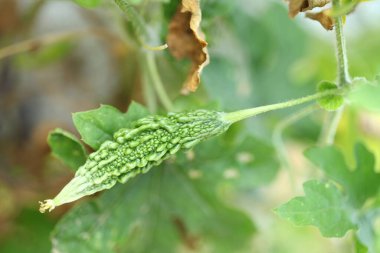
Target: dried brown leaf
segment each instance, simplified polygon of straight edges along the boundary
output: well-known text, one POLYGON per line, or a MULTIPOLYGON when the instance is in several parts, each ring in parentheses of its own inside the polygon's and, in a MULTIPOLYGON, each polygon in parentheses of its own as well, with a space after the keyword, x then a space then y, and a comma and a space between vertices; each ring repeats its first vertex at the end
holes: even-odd
POLYGON ((311 10, 316 7, 322 7, 332 1, 330 0, 287 0, 289 3, 289 16, 293 18, 294 17, 300 12, 304 12, 308 10, 311 10))
POLYGON ((328 12, 330 12, 330 10, 327 10, 316 13, 306 13, 306 17, 317 21, 327 30, 332 30, 334 26, 334 22, 333 18, 329 15, 328 16, 328 12))
POLYGON ((206 48, 207 44, 200 29, 201 15, 199 0, 182 0, 182 1, 177 10, 169 25, 169 32, 167 38, 168 47, 172 55, 178 59, 187 58, 191 59, 192 65, 187 78, 183 86, 182 93, 186 94, 190 92, 194 92, 198 87, 200 82, 200 74, 204 66, 208 64, 209 60, 209 56, 206 48))

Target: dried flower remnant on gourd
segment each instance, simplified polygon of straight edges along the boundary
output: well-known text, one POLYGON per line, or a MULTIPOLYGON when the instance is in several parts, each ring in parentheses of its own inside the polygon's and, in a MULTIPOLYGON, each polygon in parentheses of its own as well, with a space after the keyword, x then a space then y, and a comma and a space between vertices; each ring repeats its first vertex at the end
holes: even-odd
POLYGON ((91 154, 84 165, 79 168, 74 177, 61 191, 54 199, 41 202, 40 212, 52 211, 57 206, 74 201, 84 196, 113 187, 117 182, 124 183, 129 179, 141 173, 145 173, 149 171, 151 167, 156 166, 169 157, 182 149, 189 149, 207 138, 218 135, 226 131, 232 123, 224 119, 224 113, 204 110, 197 110, 191 112, 171 113, 166 116, 150 116, 139 120, 134 123, 134 128, 130 129, 121 129, 114 134, 114 140, 104 142, 97 151, 91 154))

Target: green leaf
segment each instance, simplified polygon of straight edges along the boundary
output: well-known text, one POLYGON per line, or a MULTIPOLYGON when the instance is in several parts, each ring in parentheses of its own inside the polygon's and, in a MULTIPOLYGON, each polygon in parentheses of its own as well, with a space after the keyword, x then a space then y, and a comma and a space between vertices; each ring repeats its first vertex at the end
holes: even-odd
POLYGON ((224 139, 220 138, 215 138, 200 144, 193 150, 194 154, 194 158, 190 159, 186 159, 184 155, 178 157, 180 166, 184 165, 182 169, 187 171, 190 175, 200 173, 203 175, 206 170, 208 172, 203 176, 209 176, 210 185, 216 182, 220 185, 231 185, 238 189, 249 189, 267 184, 273 180, 277 174, 279 167, 279 163, 273 147, 267 143, 252 136, 244 133, 240 138, 234 138, 236 141, 230 141, 226 139, 230 135, 226 135, 224 139))
MULTIPOLYGON (((334 111, 336 110, 343 105, 344 101, 344 98, 340 95, 330 95, 318 99, 317 101, 320 106, 324 109, 328 111, 334 111)), ((337 85, 334 83, 326 81, 323 81, 318 84, 317 92, 324 92, 330 90, 334 90, 338 89, 337 85)))
POLYGON ((86 8, 93 8, 99 6, 102 1, 103 0, 74 0, 74 2, 75 2, 79 5, 86 8))
POLYGON ((362 144, 357 144, 355 147, 355 152, 356 164, 355 169, 351 169, 347 164, 342 153, 335 147, 317 147, 309 149, 305 152, 305 156, 312 162, 321 169, 331 178, 343 186, 348 195, 350 201, 353 206, 358 207, 362 206, 367 199, 374 196, 378 193, 380 186, 380 174, 375 172, 375 159, 373 154, 362 144))
POLYGON ((195 180, 181 170, 176 167, 176 163, 166 163, 144 175, 133 179, 126 185, 120 185, 106 192, 97 200, 81 204, 72 210, 59 222, 52 235, 54 251, 63 253, 70 252, 92 253, 115 252, 153 253, 172 252, 216 252, 220 253, 243 252, 255 230, 251 220, 245 214, 222 203, 215 195, 216 190, 201 178, 195 180), (204 186, 193 185, 194 181, 204 186))
POLYGON ((377 79, 371 82, 363 78, 356 78, 353 82, 354 89, 349 95, 350 102, 354 105, 360 107, 367 109, 367 110, 380 111, 380 79, 378 75, 377 79))
POLYGON ((312 225, 318 227, 322 235, 326 237, 341 237, 345 235, 348 230, 356 228, 355 226, 350 220, 348 211, 344 204, 344 197, 334 184, 321 182, 314 180, 305 182, 303 188, 304 186, 305 197, 297 197, 284 204, 275 210, 278 215, 290 221, 299 226, 312 225))
POLYGON ((123 113, 111 106, 107 105, 102 105, 97 109, 83 112, 73 113, 73 119, 74 123, 77 129, 81 135, 84 142, 86 143, 94 149, 98 149, 101 144, 105 141, 113 139, 113 134, 118 130, 122 128, 126 128, 130 127, 132 122, 144 116, 148 115, 147 110, 142 106, 137 103, 132 102, 129 108, 127 113, 123 113))
POLYGON ((64 130, 57 128, 49 133, 48 139, 48 143, 52 150, 52 154, 72 169, 75 170, 85 163, 87 156, 84 146, 80 142, 74 135, 64 130))

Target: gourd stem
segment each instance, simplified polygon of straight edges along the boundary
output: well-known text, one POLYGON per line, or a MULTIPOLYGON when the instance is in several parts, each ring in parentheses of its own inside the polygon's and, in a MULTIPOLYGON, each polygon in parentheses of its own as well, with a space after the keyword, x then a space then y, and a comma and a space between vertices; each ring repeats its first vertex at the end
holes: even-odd
POLYGON ((224 119, 232 123, 257 115, 263 113, 275 110, 282 109, 295 106, 301 104, 309 102, 326 96, 337 95, 338 95, 342 92, 339 90, 330 90, 322 92, 296 99, 291 100, 284 102, 274 104, 246 109, 233 112, 224 114, 224 119))

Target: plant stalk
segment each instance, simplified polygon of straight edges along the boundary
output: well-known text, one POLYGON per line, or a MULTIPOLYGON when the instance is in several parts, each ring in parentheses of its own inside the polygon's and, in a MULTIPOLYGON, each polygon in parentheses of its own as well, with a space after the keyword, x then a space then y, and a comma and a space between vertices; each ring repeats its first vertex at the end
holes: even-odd
MULTIPOLYGON (((343 28, 343 20, 342 16, 337 16, 339 17, 334 18, 335 26, 336 47, 337 61, 338 68, 337 79, 337 83, 338 87, 344 87, 350 85, 350 78, 348 70, 347 54, 346 49, 346 45, 344 33, 343 28)), ((334 143, 336 132, 344 110, 344 106, 338 110, 330 117, 328 117, 324 124, 324 129, 322 132, 320 139, 320 143, 323 145, 330 145, 334 143)), ((333 7, 340 7, 340 0, 332 0, 333 7)))
POLYGON ((148 72, 154 88, 160 101, 164 107, 167 111, 172 111, 173 109, 173 105, 165 89, 160 77, 155 60, 154 54, 150 52, 145 52, 144 54, 146 58, 147 70, 148 72))
POLYGON ((291 100, 284 102, 274 104, 246 109, 224 114, 224 119, 232 123, 263 113, 275 110, 291 107, 312 101, 326 96, 335 95, 339 95, 343 92, 340 90, 327 90, 329 91, 322 92, 296 99, 291 100))
POLYGON ((346 48, 346 44, 343 29, 343 21, 341 16, 335 18, 335 27, 336 47, 337 59, 338 71, 337 76, 338 74, 338 78, 337 82, 339 88, 340 87, 350 84, 350 79, 348 69, 347 55, 346 48))

